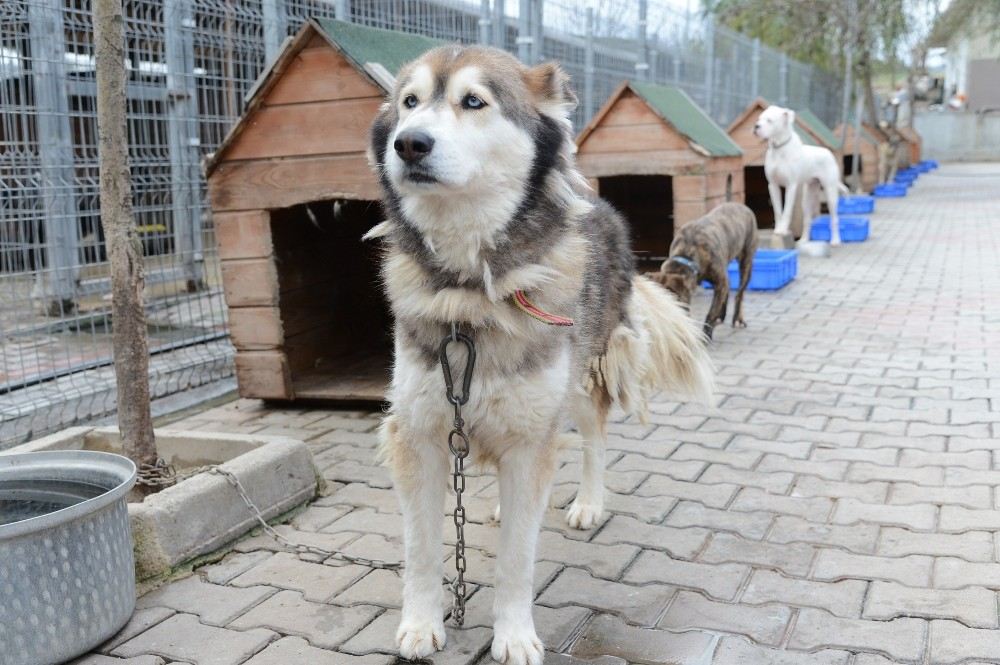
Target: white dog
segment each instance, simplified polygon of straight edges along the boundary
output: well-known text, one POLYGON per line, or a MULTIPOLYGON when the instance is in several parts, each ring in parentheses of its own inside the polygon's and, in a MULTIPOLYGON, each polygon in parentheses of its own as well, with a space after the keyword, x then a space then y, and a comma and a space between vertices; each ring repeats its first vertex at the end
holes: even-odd
POLYGON ((775 234, 788 234, 794 211, 794 204, 800 188, 804 188, 802 202, 804 217, 804 230, 800 245, 808 242, 811 222, 819 210, 820 190, 825 195, 830 215, 831 245, 841 244, 837 206, 839 193, 849 191, 841 182, 839 169, 836 159, 831 151, 823 147, 805 145, 795 131, 795 111, 777 106, 770 106, 761 113, 753 130, 754 135, 769 142, 764 167, 775 217, 775 234), (785 205, 782 204, 781 187, 785 188, 785 205))
POLYGON ((450 465, 448 439, 456 414, 446 398, 441 354, 459 374, 470 353, 451 341, 457 333, 476 342, 475 368, 462 416, 470 439, 470 459, 497 467, 502 517, 496 563, 493 658, 509 665, 541 665, 545 655, 532 619, 534 552, 560 445, 573 424, 584 440, 582 488, 566 515, 571 527, 592 528, 603 511, 604 435, 606 418, 612 405, 643 414, 646 393, 664 388, 705 397, 712 392, 712 367, 703 340, 690 318, 667 291, 635 272, 625 221, 606 204, 580 195, 585 184, 575 167, 569 113, 575 100, 563 71, 551 63, 528 69, 509 54, 495 49, 449 46, 433 50, 401 70, 394 89, 372 127, 371 155, 384 192, 383 204, 388 220, 367 235, 384 238, 383 279, 394 317, 395 351, 389 413, 381 429, 382 448, 392 473, 403 516, 406 561, 401 619, 396 638, 402 658, 424 658, 445 645, 442 605, 442 527, 450 465))

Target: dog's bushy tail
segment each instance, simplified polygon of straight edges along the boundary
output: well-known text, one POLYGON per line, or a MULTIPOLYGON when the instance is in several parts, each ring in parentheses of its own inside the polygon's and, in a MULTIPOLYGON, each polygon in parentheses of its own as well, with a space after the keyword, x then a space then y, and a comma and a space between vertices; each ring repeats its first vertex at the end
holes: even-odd
POLYGON ((612 402, 643 420, 647 417, 646 397, 657 391, 665 391, 677 397, 708 403, 714 391, 714 366, 709 356, 703 336, 698 327, 670 293, 644 276, 636 276, 627 310, 628 322, 618 325, 611 335, 606 353, 597 368, 612 402))

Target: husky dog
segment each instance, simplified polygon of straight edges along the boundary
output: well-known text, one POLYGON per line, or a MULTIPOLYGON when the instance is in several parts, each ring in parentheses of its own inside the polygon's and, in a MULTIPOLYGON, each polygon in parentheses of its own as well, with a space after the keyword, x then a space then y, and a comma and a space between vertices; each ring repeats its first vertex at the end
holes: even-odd
POLYGON ((775 217, 775 233, 783 235, 788 233, 793 218, 794 204, 800 187, 804 188, 802 202, 805 226, 800 244, 808 244, 811 220, 819 213, 820 189, 825 196, 830 215, 831 245, 841 245, 837 207, 839 194, 849 192, 841 182, 839 166, 831 150, 817 146, 806 146, 794 130, 795 111, 777 106, 770 106, 760 114, 753 130, 754 135, 768 142, 764 167, 775 217), (782 205, 781 186, 786 188, 785 205, 782 205))
MULTIPOLYGON (((395 357, 389 396, 391 407, 380 429, 382 452, 391 471, 403 514, 405 547, 404 600, 396 640, 402 658, 423 658, 444 646, 442 528, 450 465, 448 438, 455 414, 446 398, 438 347, 454 326, 475 341, 477 353, 469 400, 462 411, 471 443, 470 460, 497 466, 501 516, 495 583, 493 658, 512 665, 541 665, 544 655, 532 619, 532 585, 536 543, 561 443, 574 423, 584 444, 583 481, 566 519, 575 528, 591 528, 603 511, 604 424, 611 405, 642 413, 646 392, 663 388, 706 398, 712 391, 712 368, 700 336, 681 307, 658 285, 635 275, 625 225, 609 205, 584 198, 585 182, 575 169, 569 115, 575 101, 564 72, 553 63, 527 68, 505 52, 489 48, 450 46, 435 49, 400 70, 395 88, 373 122, 370 157, 382 185, 387 219, 366 235, 385 238, 382 276, 395 321, 395 357)), ((452 347, 451 367, 465 366, 466 350, 452 347)))

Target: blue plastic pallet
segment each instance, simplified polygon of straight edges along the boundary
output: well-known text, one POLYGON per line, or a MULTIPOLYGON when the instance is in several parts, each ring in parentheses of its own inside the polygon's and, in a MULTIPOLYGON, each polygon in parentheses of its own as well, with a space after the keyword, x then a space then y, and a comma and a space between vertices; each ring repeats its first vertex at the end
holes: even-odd
MULTIPOLYGON (((771 291, 780 289, 792 281, 797 276, 797 250, 758 249, 754 257, 752 273, 748 289, 754 291, 771 291)), ((728 274, 731 290, 737 290, 739 283, 739 266, 738 261, 734 260, 728 264, 728 274)), ((701 286, 711 289, 713 285, 704 281, 701 286)))
MULTIPOLYGON (((844 243, 864 242, 869 236, 870 223, 868 217, 848 216, 841 216, 838 221, 841 239, 844 243)), ((810 241, 829 242, 831 238, 830 219, 829 215, 823 215, 816 218, 812 223, 810 230, 810 241)))
POLYGON ((875 208, 875 202, 874 197, 867 195, 853 195, 849 196, 841 196, 838 202, 838 215, 851 214, 864 214, 873 213, 875 208))
POLYGON ((892 198, 905 197, 908 189, 905 184, 888 183, 875 186, 873 193, 874 196, 880 198, 892 198))

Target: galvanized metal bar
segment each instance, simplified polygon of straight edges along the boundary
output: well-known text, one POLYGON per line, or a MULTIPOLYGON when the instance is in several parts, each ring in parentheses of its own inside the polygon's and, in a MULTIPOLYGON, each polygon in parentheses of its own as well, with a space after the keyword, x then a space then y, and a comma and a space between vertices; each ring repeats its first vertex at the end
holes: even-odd
POLYGON ((268 62, 273 62, 277 56, 288 30, 288 23, 285 0, 261 0, 261 6, 263 21, 265 55, 268 62))
POLYGON ((760 96, 760 80, 761 42, 759 38, 754 38, 752 45, 752 55, 751 60, 752 64, 751 73, 751 94, 754 99, 760 96))
POLYGON ((164 0, 164 51, 167 68, 167 89, 166 102, 168 145, 171 179, 170 187, 172 232, 174 243, 173 251, 183 266, 188 291, 198 290, 203 287, 203 244, 201 222, 199 151, 200 142, 197 125, 197 103, 194 76, 194 47, 192 30, 196 28, 191 0, 164 0))
POLYGON ((637 80, 645 81, 649 80, 649 52, 647 38, 647 30, 648 0, 638 0, 638 17, 636 33, 637 51, 637 60, 635 64, 635 76, 637 80))
POLYGON ((516 40, 518 57, 524 64, 531 64, 533 38, 531 21, 532 11, 532 0, 519 0, 518 27, 518 35, 516 40))
POLYGON ((65 31, 62 0, 34 0, 27 5, 32 63, 31 72, 37 111, 36 117, 38 141, 39 179, 37 184, 42 209, 40 241, 44 255, 44 266, 37 265, 34 295, 39 301, 42 311, 49 316, 60 316, 71 313, 75 309, 80 266, 80 231, 77 213, 74 148, 67 89, 65 31))
POLYGON ((478 22, 479 32, 479 43, 483 45, 489 45, 492 39, 491 18, 491 13, 490 0, 481 0, 480 5, 480 14, 478 22))
POLYGON ((540 63, 544 58, 544 0, 531 0, 532 10, 532 33, 533 37, 532 48, 532 64, 540 63))
POLYGON ((586 24, 585 33, 586 37, 584 59, 585 57, 584 72, 584 109, 586 117, 589 118, 596 112, 594 94, 595 63, 594 44, 594 11, 592 7, 587 7, 586 12, 586 24))
POLYGON ((335 0, 335 18, 344 21, 350 21, 351 19, 350 0, 335 0))
POLYGON ((783 51, 780 56, 779 73, 779 105, 787 107, 789 102, 788 89, 789 64, 787 55, 783 51))
POLYGON ((492 31, 493 33, 492 44, 497 47, 506 50, 507 42, 506 13, 505 0, 493 0, 492 15, 492 31))
POLYGON ((704 109, 709 116, 713 115, 715 106, 714 104, 715 80, 715 26, 713 17, 710 15, 705 18, 705 80, 704 84, 705 88, 705 92, 704 96, 705 100, 704 109))

